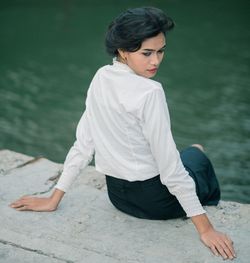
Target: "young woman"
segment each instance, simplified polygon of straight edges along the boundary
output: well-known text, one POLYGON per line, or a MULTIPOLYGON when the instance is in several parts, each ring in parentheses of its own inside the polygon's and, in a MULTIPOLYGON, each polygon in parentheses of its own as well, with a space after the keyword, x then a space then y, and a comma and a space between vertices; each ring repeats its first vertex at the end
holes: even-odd
POLYGON ((121 14, 110 24, 106 37, 106 46, 108 53, 115 57, 112 65, 106 65, 98 70, 90 85, 86 101, 86 109, 77 127, 76 140, 69 152, 64 163, 64 170, 50 198, 23 197, 10 205, 18 211, 54 211, 81 169, 87 166, 95 153, 95 159, 96 169, 106 175, 107 186, 109 197, 114 206, 120 210, 135 217, 151 219, 167 219, 181 217, 185 215, 189 216, 197 229, 204 244, 210 248, 215 255, 220 255, 225 259, 233 259, 235 254, 232 242, 226 235, 215 230, 210 222, 202 205, 217 205, 220 197, 219 186, 211 164, 200 145, 193 145, 179 154, 172 136, 169 115, 164 92, 160 83, 150 79, 155 76, 163 58, 166 41, 166 33, 174 27, 173 21, 160 10, 152 7, 129 9, 121 14))

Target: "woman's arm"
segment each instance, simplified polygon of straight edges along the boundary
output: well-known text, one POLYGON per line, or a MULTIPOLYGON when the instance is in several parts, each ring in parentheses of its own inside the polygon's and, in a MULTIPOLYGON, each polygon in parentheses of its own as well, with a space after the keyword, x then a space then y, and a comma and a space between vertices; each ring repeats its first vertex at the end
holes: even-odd
POLYGON ((222 233, 215 230, 209 220, 206 214, 197 215, 197 216, 190 217, 200 235, 201 240, 206 246, 210 248, 213 253, 217 256, 221 255, 224 259, 232 259, 236 257, 236 255, 233 247, 233 243, 231 239, 226 235, 222 233))
POLYGON ((21 198, 10 204, 10 208, 11 207, 19 211, 52 211, 56 210, 59 204, 65 193, 70 187, 70 186, 74 181, 79 173, 81 169, 85 168, 93 158, 94 146, 88 123, 86 111, 85 111, 82 116, 78 124, 76 134, 76 140, 74 144, 71 148, 67 155, 66 159, 64 163, 63 171, 58 181, 54 191, 50 197, 43 197, 25 196, 21 198))
POLYGON ((21 198, 10 204, 10 208, 11 207, 19 211, 33 211, 46 212, 50 212, 56 210, 59 204, 65 193, 65 192, 62 191, 56 188, 50 197, 43 197, 25 196, 21 198))
POLYGON ((176 148, 171 131, 169 114, 163 90, 156 90, 150 94, 148 92, 143 113, 144 119, 143 128, 145 136, 149 141, 152 153, 158 165, 162 183, 166 185, 171 194, 175 195, 188 217, 191 218, 199 233, 201 241, 212 250, 215 255, 220 255, 224 258, 234 259, 235 254, 232 241, 226 235, 215 230, 206 215, 195 192, 195 184, 184 168, 176 148))

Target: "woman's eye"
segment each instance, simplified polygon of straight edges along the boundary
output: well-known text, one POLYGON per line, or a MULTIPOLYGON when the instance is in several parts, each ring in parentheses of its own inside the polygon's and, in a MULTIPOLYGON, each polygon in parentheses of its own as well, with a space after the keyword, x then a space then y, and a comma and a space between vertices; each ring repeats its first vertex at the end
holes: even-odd
POLYGON ((143 55, 147 57, 151 55, 151 52, 146 52, 142 53, 143 55))
POLYGON ((165 50, 159 50, 158 53, 162 54, 162 52, 163 54, 165 50))

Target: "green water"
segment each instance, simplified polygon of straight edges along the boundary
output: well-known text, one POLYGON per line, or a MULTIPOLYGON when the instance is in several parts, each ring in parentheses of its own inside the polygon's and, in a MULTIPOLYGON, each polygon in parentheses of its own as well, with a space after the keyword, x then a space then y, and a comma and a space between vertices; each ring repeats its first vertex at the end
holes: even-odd
POLYGON ((173 134, 179 149, 197 142, 204 145, 210 158, 213 162, 222 188, 222 199, 250 203, 250 120, 249 116, 250 86, 249 68, 250 64, 250 38, 249 21, 250 1, 203 0, 129 1, 116 0, 110 1, 66 1, 0 0, 0 149, 6 148, 34 156, 42 155, 57 162, 63 162, 67 152, 74 140, 76 125, 83 111, 88 86, 96 70, 101 66, 111 62, 111 58, 105 53, 103 41, 106 28, 110 21, 120 12, 129 7, 152 5, 162 8, 176 21, 176 29, 168 35, 166 57, 156 78, 164 85, 171 114, 173 134))

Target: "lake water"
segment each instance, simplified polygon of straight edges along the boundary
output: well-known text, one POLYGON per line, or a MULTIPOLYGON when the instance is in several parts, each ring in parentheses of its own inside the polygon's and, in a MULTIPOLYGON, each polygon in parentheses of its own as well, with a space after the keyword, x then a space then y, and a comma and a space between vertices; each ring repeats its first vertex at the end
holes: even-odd
POLYGON ((176 21, 176 28, 167 37, 166 57, 156 78, 164 86, 171 115, 173 134, 179 150, 195 142, 205 145, 207 153, 214 164, 222 189, 222 199, 250 203, 250 119, 249 115, 250 87, 249 67, 250 63, 250 38, 249 21, 250 1, 215 0, 211 1, 194 0, 146 1, 124 1, 120 0, 94 1, 53 1, 1 0, 0 5, 0 147, 35 156, 43 156, 57 162, 63 162, 68 150, 74 141, 76 125, 85 107, 84 104, 88 87, 93 75, 100 66, 111 63, 111 59, 105 52, 103 41, 107 26, 113 17, 125 9, 131 7, 153 5, 162 8, 176 21))

